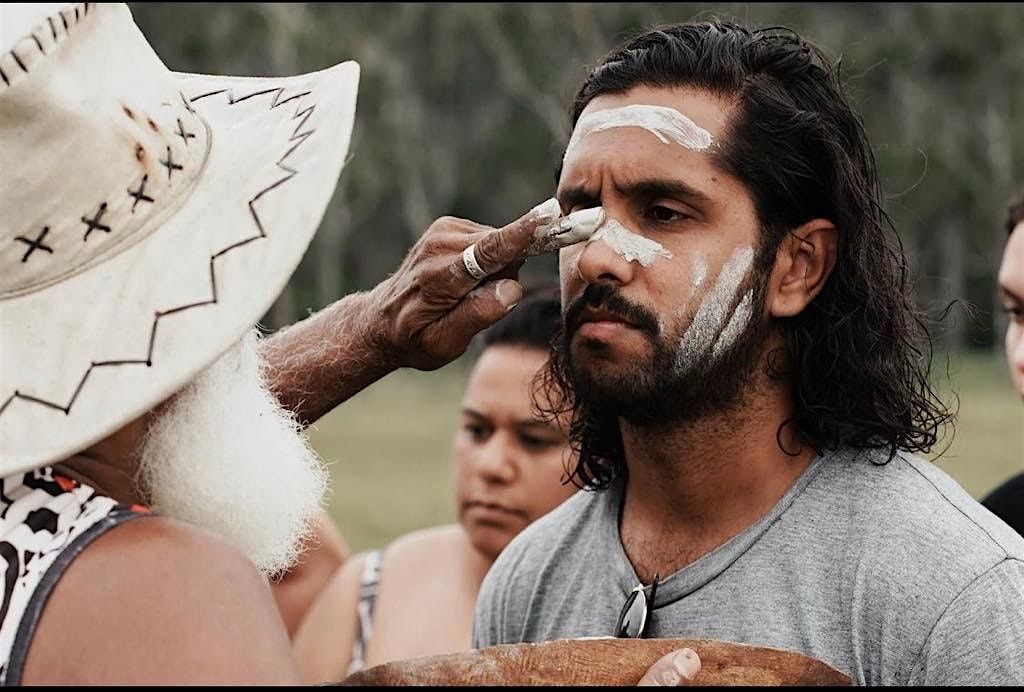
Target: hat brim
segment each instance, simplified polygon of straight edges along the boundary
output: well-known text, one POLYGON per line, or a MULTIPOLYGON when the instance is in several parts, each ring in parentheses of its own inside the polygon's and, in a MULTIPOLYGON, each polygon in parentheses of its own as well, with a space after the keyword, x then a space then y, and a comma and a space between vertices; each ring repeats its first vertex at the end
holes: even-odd
POLYGON ((202 176, 181 208, 142 241, 90 269, 42 290, 2 302, 0 315, 0 475, 9 475, 60 461, 106 437, 174 394, 240 339, 264 315, 285 286, 308 247, 332 195, 348 151, 354 119, 359 73, 358 63, 347 62, 319 72, 285 78, 258 78, 176 74, 182 92, 210 127, 213 141, 202 176))

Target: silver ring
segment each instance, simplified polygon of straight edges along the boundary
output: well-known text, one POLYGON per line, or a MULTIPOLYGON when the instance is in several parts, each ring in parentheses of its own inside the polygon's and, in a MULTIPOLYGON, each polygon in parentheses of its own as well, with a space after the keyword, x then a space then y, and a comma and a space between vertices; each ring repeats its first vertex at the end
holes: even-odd
POLYGON ((472 244, 465 248, 462 254, 462 260, 465 267, 469 274, 476 280, 480 280, 486 277, 487 275, 479 264, 475 256, 475 244, 472 244))

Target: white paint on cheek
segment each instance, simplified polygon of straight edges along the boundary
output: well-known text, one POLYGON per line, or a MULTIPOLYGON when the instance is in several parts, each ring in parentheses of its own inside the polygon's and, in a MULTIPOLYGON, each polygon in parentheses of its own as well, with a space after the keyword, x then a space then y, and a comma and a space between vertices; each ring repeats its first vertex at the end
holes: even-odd
POLYGON ((672 257, 671 253, 657 242, 632 232, 614 219, 610 219, 591 236, 588 243, 600 240, 629 262, 635 261, 646 267, 650 266, 658 256, 668 258, 672 257))
POLYGON ((752 313, 753 301, 753 290, 749 289, 733 313, 728 323, 715 343, 712 352, 712 359, 716 359, 735 342, 739 335, 748 324, 752 313))
POLYGON ((714 141, 713 136, 675 108, 642 104, 633 104, 626 106, 596 111, 585 115, 578 120, 565 152, 563 159, 588 135, 613 128, 630 127, 642 128, 650 132, 663 143, 668 144, 671 140, 688 149, 702 151, 710 147, 714 141))
POLYGON ((695 366, 698 361, 715 343, 726 320, 726 313, 733 300, 740 285, 750 269, 754 254, 752 247, 746 246, 735 250, 722 269, 714 286, 704 298, 695 315, 693 321, 682 337, 676 365, 677 372, 687 372, 695 366))
POLYGON ((694 257, 693 266, 694 277, 693 282, 693 291, 696 292, 704 282, 707 274, 707 263, 703 256, 698 255, 694 257))

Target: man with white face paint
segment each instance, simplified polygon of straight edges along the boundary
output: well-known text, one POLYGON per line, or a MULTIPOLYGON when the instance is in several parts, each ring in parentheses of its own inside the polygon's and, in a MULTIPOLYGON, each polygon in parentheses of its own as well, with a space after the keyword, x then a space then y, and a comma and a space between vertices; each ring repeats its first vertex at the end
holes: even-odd
POLYGON ((578 90, 573 109, 574 130, 562 163, 556 195, 565 213, 600 207, 605 221, 585 242, 560 250, 564 332, 546 379, 554 411, 573 414, 572 438, 581 455, 573 478, 587 488, 519 535, 494 564, 480 592, 474 632, 474 646, 585 636, 712 638, 803 651, 849 674, 856 684, 1024 684, 1024 541, 919 454, 928 451, 951 416, 929 386, 928 336, 905 283, 906 260, 889 235, 870 145, 828 59, 802 38, 786 30, 754 30, 723 22, 674 25, 640 35, 606 57, 578 90))

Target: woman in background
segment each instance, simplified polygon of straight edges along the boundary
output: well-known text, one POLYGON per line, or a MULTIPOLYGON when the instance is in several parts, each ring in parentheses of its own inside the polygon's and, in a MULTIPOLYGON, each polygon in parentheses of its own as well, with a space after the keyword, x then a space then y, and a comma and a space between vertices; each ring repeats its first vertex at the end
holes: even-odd
POLYGON ((382 550, 359 554, 348 559, 311 607, 294 638, 294 648, 304 680, 309 684, 333 681, 362 668, 394 660, 469 650, 475 602, 482 579, 497 556, 520 530, 568 498, 577 488, 564 481, 570 454, 566 430, 536 418, 532 411, 533 380, 546 363, 551 342, 562 321, 558 297, 538 296, 524 299, 512 312, 483 334, 483 348, 469 376, 462 400, 461 423, 454 440, 454 487, 458 523, 416 531, 400 537, 382 550))
MULTIPOLYGON (((1024 399, 1024 189, 1016 200, 1009 205, 1006 221, 1007 240, 998 276, 1000 300, 1009 319, 1005 339, 1006 354, 1012 382, 1017 393, 1024 399)), ((983 499, 981 503, 1024 536, 1024 471, 1009 479, 983 499)))

